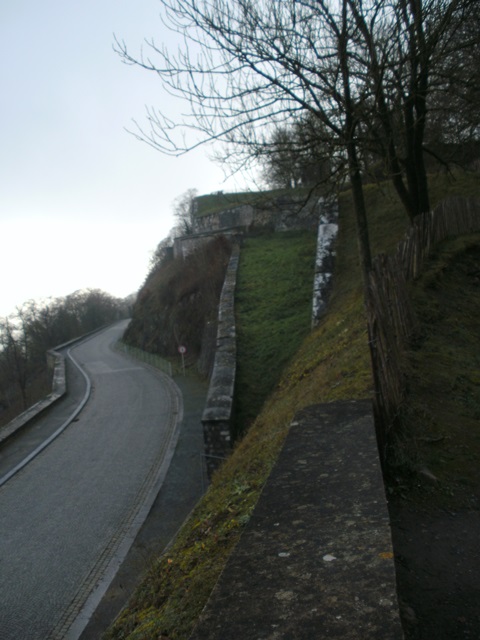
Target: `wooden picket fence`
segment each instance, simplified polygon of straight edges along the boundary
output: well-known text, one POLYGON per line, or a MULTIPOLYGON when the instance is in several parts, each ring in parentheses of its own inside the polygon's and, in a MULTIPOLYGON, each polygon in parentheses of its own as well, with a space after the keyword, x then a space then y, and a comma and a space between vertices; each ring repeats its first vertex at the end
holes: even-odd
POLYGON ((379 255, 374 259, 370 276, 367 306, 367 315, 370 346, 375 387, 374 406, 376 416, 377 436, 382 463, 385 463, 387 446, 390 434, 399 425, 399 412, 406 396, 405 360, 408 347, 417 327, 417 323, 407 291, 407 283, 420 275, 429 256, 437 244, 447 238, 480 231, 480 198, 449 198, 434 210, 418 217, 393 255, 379 255))

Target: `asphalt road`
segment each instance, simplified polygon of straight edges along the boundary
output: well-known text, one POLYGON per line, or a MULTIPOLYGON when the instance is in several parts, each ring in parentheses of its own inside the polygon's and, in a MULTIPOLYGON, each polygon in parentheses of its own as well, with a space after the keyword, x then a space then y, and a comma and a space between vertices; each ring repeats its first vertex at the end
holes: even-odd
MULTIPOLYGON (((113 576, 146 516, 163 481, 178 438, 183 406, 179 388, 166 376, 112 351, 111 346, 122 334, 124 324, 120 324, 90 338, 72 349, 72 356, 86 371, 92 383, 90 398, 76 420, 41 453, 0 488, 0 640, 37 640, 78 637, 79 614, 91 599, 91 610, 102 593, 103 584, 113 576)), ((46 421, 59 420, 51 410, 46 421)), ((14 457, 4 457, 2 464, 10 465, 14 457)), ((39 428, 32 433, 40 440, 39 428)), ((58 409, 68 413, 65 404, 58 409)))

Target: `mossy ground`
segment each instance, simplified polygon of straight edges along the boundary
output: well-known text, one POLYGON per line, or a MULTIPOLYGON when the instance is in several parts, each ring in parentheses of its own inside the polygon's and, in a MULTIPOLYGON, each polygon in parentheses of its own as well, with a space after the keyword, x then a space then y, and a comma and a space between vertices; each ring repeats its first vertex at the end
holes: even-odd
POLYGON ((409 499, 421 504, 452 509, 480 507, 480 476, 478 472, 480 457, 480 234, 448 241, 439 246, 424 274, 411 288, 411 296, 419 324, 419 330, 409 354, 409 388, 404 410, 404 423, 403 444, 405 468, 400 470, 399 491, 408 491, 409 499), (438 479, 429 478, 429 473, 438 479))
POLYGON ((411 296, 420 327, 407 358, 409 388, 403 411, 403 427, 393 452, 398 466, 394 467, 389 488, 389 504, 396 563, 398 590, 406 640, 430 639, 443 640, 460 640, 480 637, 480 618, 478 604, 480 557, 478 550, 478 531, 480 520, 480 336, 478 320, 480 316, 480 234, 447 241, 439 246, 426 271, 411 287, 411 296))
MULTIPOLYGON (((315 330, 308 334, 263 406, 261 412, 243 439, 238 442, 232 455, 214 477, 211 486, 168 552, 155 562, 126 609, 106 635, 108 639, 140 640, 166 638, 173 640, 187 639, 222 569, 255 505, 262 487, 277 457, 291 421, 296 411, 310 404, 335 400, 369 397, 372 388, 361 284, 358 265, 355 228, 351 199, 347 193, 340 196, 340 227, 333 292, 328 312, 315 330)), ((408 224, 404 214, 388 188, 383 191, 372 185, 366 189, 373 253, 391 250, 401 238, 408 224)), ((480 192, 478 176, 458 178, 452 188, 466 195, 480 192)), ((434 194, 443 191, 447 180, 440 176, 438 189, 434 186, 434 194)), ((443 195, 435 196, 433 204, 443 195)))

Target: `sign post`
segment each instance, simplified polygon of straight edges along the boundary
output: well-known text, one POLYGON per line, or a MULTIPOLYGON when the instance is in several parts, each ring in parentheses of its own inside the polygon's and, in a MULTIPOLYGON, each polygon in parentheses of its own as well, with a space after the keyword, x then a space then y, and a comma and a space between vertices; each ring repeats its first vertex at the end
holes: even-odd
POLYGON ((187 350, 185 346, 181 345, 179 345, 178 350, 181 355, 182 361, 182 368, 183 374, 185 377, 185 367, 184 356, 187 350))

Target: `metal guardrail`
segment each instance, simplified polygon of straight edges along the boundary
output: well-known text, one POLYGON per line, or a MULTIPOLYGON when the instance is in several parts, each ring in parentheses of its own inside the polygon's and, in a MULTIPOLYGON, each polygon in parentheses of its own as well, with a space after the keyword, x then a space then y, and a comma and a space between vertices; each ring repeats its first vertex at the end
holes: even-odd
POLYGON ((150 353, 129 345, 128 345, 120 340, 114 345, 117 350, 130 356, 131 357, 162 371, 171 377, 173 373, 172 364, 168 361, 155 354, 150 353))

